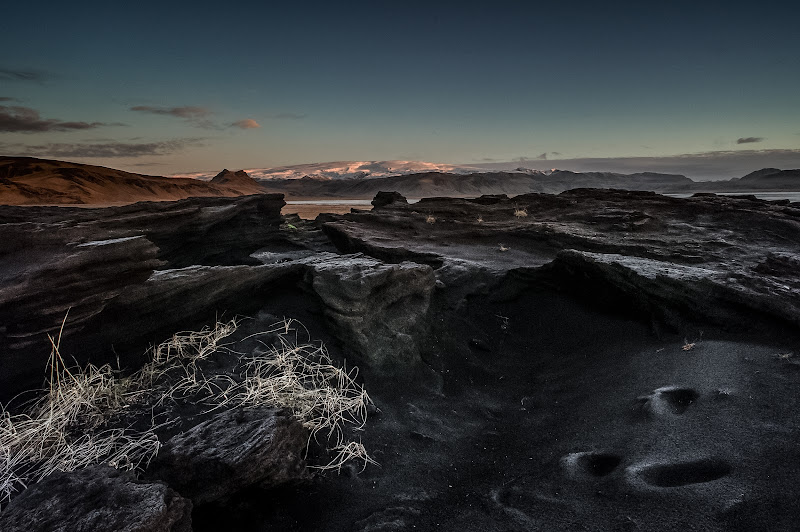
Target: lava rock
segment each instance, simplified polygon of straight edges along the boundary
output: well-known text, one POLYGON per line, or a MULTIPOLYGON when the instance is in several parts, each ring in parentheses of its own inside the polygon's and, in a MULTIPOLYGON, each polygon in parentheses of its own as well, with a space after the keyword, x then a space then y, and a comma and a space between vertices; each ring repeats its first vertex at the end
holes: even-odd
POLYGON ((424 329, 424 319, 429 306, 431 294, 435 287, 435 277, 431 267, 411 262, 391 264, 358 255, 332 256, 312 264, 306 277, 314 292, 318 294, 326 307, 325 313, 336 336, 367 365, 379 371, 391 371, 397 368, 407 368, 419 362, 418 333, 424 329))
POLYGON ((223 412, 185 432, 172 437, 164 445, 147 470, 148 477, 165 481, 198 505, 226 499, 243 489, 251 487, 271 488, 307 479, 303 456, 309 437, 308 431, 287 411, 259 407, 234 409, 223 412))
POLYGON ((382 191, 377 193, 373 200, 371 202, 374 208, 379 208, 395 203, 404 204, 408 204, 407 199, 403 195, 398 192, 386 192, 382 191))
MULTIPOLYGON (((126 339, 137 340, 145 337, 144 346, 153 341, 157 330, 140 323, 130 326, 130 315, 112 310, 122 304, 129 306, 131 295, 147 291, 154 272, 191 266, 256 265, 260 262, 248 256, 265 245, 285 242, 278 226, 281 222, 280 211, 284 203, 280 195, 260 195, 235 198, 194 198, 173 202, 144 202, 126 206, 91 209, 76 209, 60 207, 0 207, 0 401, 4 401, 26 388, 40 383, 50 352, 47 334, 58 336, 62 322, 69 311, 63 337, 62 352, 77 356, 79 363, 104 363, 113 343, 118 353, 126 339), (99 334, 106 342, 92 347, 89 337, 99 334)), ((237 305, 212 308, 215 298, 202 296, 210 292, 197 285, 192 292, 203 299, 203 320, 217 312, 246 312, 237 305)), ((190 316, 182 304, 197 298, 184 299, 185 293, 166 301, 157 310, 163 316, 167 307, 173 317, 190 316)), ((226 297, 234 301, 244 301, 229 282, 226 297)), ((225 283, 215 283, 210 293, 220 294, 225 283)), ((192 285, 192 279, 184 275, 183 285, 192 285)), ((192 318, 177 327, 192 326, 192 318)), ((140 341, 136 348, 140 355, 143 350, 140 341)), ((150 325, 161 325, 160 319, 150 325)))
POLYGON ((98 465, 70 472, 57 472, 28 488, 13 500, 0 515, 0 530, 7 532, 72 532, 97 530, 135 532, 190 532, 192 528, 191 515, 192 503, 163 483, 138 481, 130 474, 105 465, 98 465))

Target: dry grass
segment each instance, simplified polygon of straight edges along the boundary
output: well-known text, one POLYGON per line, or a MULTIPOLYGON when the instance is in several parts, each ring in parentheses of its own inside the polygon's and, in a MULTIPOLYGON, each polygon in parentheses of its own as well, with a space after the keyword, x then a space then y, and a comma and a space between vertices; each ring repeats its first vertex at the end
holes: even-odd
POLYGON ((432 215, 427 215, 426 218, 426 223, 430 224, 434 224, 436 222, 436 218, 432 215))
POLYGON ((56 471, 69 471, 104 461, 118 468, 132 470, 146 466, 159 450, 160 442, 152 429, 140 432, 124 428, 109 428, 105 426, 111 417, 122 409, 138 392, 129 388, 130 382, 118 379, 108 364, 98 367, 90 364, 80 370, 67 368, 59 351, 61 332, 57 340, 50 338, 52 348, 48 366, 49 372, 47 393, 27 407, 24 413, 13 415, 0 406, 0 504, 10 499, 13 494, 56 471))
POLYGON ((500 245, 499 243, 499 251, 501 252, 505 252, 510 250, 510 248, 501 243, 500 245))
POLYGON ((516 206, 514 208, 514 216, 518 218, 521 218, 529 216, 528 215, 526 208, 520 208, 516 206))
POLYGON ((90 364, 82 368, 67 368, 59 350, 60 340, 51 338, 52 350, 48 368, 48 388, 40 399, 26 407, 23 413, 12 414, 0 406, 0 504, 10 499, 16 492, 56 471, 70 471, 98 463, 106 463, 125 470, 144 470, 160 448, 154 411, 174 403, 201 404, 209 411, 244 406, 264 405, 287 408, 336 456, 329 464, 313 467, 323 470, 338 470, 351 459, 374 463, 360 442, 347 441, 348 426, 360 430, 366 421, 369 396, 355 380, 357 369, 348 371, 333 364, 324 346, 300 340, 308 334, 300 324, 292 320, 285 320, 243 340, 264 335, 272 339, 272 344, 260 342, 264 348, 248 354, 236 352, 234 343, 224 343, 239 327, 236 319, 203 330, 178 333, 151 351, 151 361, 132 375, 124 377, 107 365, 98 367, 90 364), (142 432, 116 426, 120 419, 129 419, 131 413, 145 418, 149 427, 142 432), (235 370, 225 375, 216 370, 215 357, 227 357, 235 370))

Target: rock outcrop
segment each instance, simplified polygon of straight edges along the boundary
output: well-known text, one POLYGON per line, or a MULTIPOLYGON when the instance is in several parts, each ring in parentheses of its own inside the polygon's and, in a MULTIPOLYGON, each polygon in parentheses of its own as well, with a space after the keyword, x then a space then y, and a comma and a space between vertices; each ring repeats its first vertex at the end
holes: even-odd
POLYGON ((166 442, 148 469, 148 477, 162 480, 198 505, 228 498, 240 491, 250 487, 273 488, 306 479, 304 455, 309 436, 307 430, 289 412, 263 408, 239 408, 223 412, 183 433, 174 436, 166 442))
POLYGON ((356 354, 361 362, 378 371, 389 372, 413 366, 419 362, 419 339, 424 336, 426 315, 435 283, 434 271, 429 266, 410 262, 391 264, 360 255, 345 255, 307 261, 309 268, 306 274, 307 281, 322 301, 333 333, 344 345, 345 349, 356 354))
POLYGON ((389 262, 414 261, 438 267, 458 261, 461 267, 493 271, 530 284, 546 284, 593 298, 604 285, 626 296, 626 303, 676 324, 677 317, 729 327, 752 324, 752 316, 742 317, 741 309, 746 308, 757 315, 793 326, 800 325, 800 279, 791 266, 800 259, 800 204, 704 194, 686 199, 671 198, 648 192, 578 189, 556 195, 532 194, 514 197, 486 196, 475 199, 433 198, 409 205, 395 200, 373 211, 326 218, 323 229, 343 253, 362 252, 389 262))
POLYGON ((164 532, 192 532, 192 503, 163 483, 138 481, 132 475, 104 465, 98 465, 66 473, 55 473, 27 489, 13 500, 0 514, 0 530, 7 532, 65 532, 88 531, 164 532))
POLYGON ((64 330, 64 346, 83 357, 83 361, 96 358, 99 352, 109 356, 112 344, 124 348, 125 343, 147 343, 158 339, 153 334, 164 334, 163 326, 191 323, 194 312, 200 312, 207 321, 209 305, 235 313, 244 304, 227 283, 256 292, 288 271, 282 266, 270 274, 262 270, 226 276, 224 269, 209 271, 209 267, 260 264, 248 255, 265 246, 295 248, 280 232, 282 198, 273 194, 238 198, 194 198, 176 202, 146 203, 102 209, 11 207, 0 208, 0 385, 0 396, 7 399, 25 387, 40 383, 50 347, 46 334, 56 334, 68 311, 68 325, 64 330), (180 269, 199 265, 195 279, 186 272, 156 275, 156 271, 180 269), (90 337, 100 339, 100 344, 87 343, 90 337), (143 321, 131 320, 131 316, 144 317, 143 321), (148 326, 149 316, 155 316, 148 326))
MULTIPOLYGON (((13 349, 0 350, 0 393, 22 384, 25 367, 41 372, 44 354, 33 351, 36 337, 57 330, 68 306, 77 318, 65 328, 64 352, 86 362, 103 352, 120 353, 126 342, 138 350, 219 311, 251 313, 239 336, 260 349, 278 340, 263 333, 282 316, 302 318, 311 338, 324 340, 334 364, 358 360, 358 376, 374 401, 374 415, 346 450, 360 453, 360 442, 382 466, 342 467, 343 474, 302 482, 306 433, 298 423, 268 408, 202 414, 196 402, 152 414, 182 420, 164 429, 165 445, 147 473, 197 503, 194 529, 379 530, 389 529, 505 530, 789 530, 800 518, 800 510, 784 502, 798 485, 800 298, 800 203, 705 195, 682 199, 641 192, 582 189, 559 194, 493 195, 473 199, 433 198, 409 204, 394 192, 378 196, 373 210, 322 216, 315 223, 277 217, 280 202, 257 197, 218 203, 176 204, 156 213, 136 207, 103 211, 0 209, 0 251, 0 339, 13 349), (46 287, 59 281, 69 290, 51 294, 46 287)), ((210 357, 201 368, 236 377, 220 357, 210 357)), ((9 512, 32 496, 24 493, 9 505, 9 512)))

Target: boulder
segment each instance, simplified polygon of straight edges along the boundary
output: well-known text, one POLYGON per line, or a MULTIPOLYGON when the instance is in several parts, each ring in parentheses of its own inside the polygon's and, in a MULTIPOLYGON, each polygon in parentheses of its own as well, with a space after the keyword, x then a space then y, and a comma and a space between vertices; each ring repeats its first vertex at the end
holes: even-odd
POLYGON ((192 528, 191 517, 192 503, 161 482, 147 482, 136 480, 132 474, 120 471, 105 465, 98 465, 70 472, 58 472, 29 487, 12 501, 0 514, 0 530, 7 532, 86 532, 93 531, 156 532, 190 532, 192 528))
POLYGON ((412 262, 390 264, 358 254, 341 256, 330 255, 310 263, 307 280, 326 307, 325 312, 333 332, 349 351, 353 352, 367 365, 376 370, 385 371, 412 366, 420 360, 418 340, 425 327, 425 319, 436 280, 432 267, 412 262))
POLYGON ((403 195, 395 191, 391 192, 379 191, 371 202, 374 208, 380 208, 393 203, 404 204, 408 204, 407 199, 403 195))
POLYGON ((308 431, 288 411, 259 407, 233 409, 221 413, 183 433, 174 436, 166 442, 147 470, 148 477, 163 480, 189 498, 197 505, 226 499, 241 490, 252 487, 271 488, 305 479, 307 475, 303 458, 309 436, 308 431))

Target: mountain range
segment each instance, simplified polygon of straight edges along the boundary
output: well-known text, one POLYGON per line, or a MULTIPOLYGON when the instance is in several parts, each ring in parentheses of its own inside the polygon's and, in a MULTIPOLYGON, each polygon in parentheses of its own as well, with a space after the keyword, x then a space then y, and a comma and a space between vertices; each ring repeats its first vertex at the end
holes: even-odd
POLYGON ((486 194, 558 193, 575 188, 613 188, 671 193, 762 191, 777 190, 800 191, 800 170, 763 169, 728 181, 696 182, 683 175, 646 172, 627 174, 608 172, 574 172, 556 169, 545 171, 522 168, 509 172, 468 172, 466 167, 452 168, 448 171, 430 170, 412 172, 413 169, 439 165, 404 161, 396 167, 385 162, 371 163, 374 173, 363 174, 368 165, 361 163, 329 163, 303 166, 316 168, 319 172, 296 177, 299 167, 252 175, 246 170, 235 171, 225 170, 205 180, 197 178, 149 176, 89 165, 24 157, 0 157, 0 204, 27 205, 108 205, 149 201, 168 201, 197 196, 234 196, 264 193, 282 193, 289 199, 371 199, 378 191, 396 191, 410 198, 441 196, 475 197, 486 194), (399 174, 383 175, 397 167, 399 174))
MULTIPOLYGON (((392 160, 386 161, 341 161, 303 164, 266 168, 253 168, 245 170, 249 176, 260 180, 277 179, 281 180, 307 178, 322 180, 377 178, 417 173, 432 172, 439 172, 459 174, 487 171, 477 166, 457 165, 416 161, 392 160)), ((191 173, 175 174, 171 177, 185 177, 203 180, 210 180, 214 173, 202 172, 191 173)))

